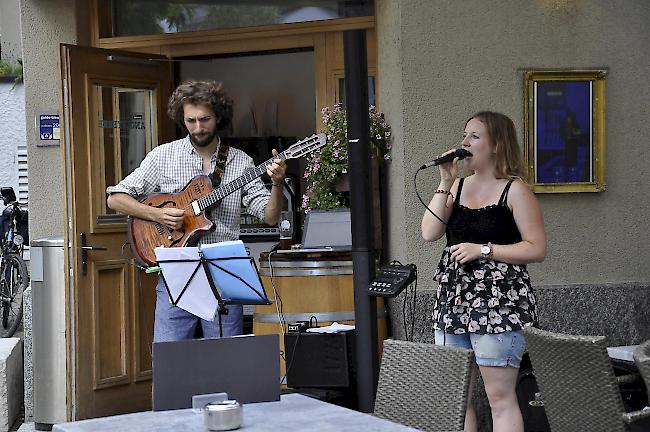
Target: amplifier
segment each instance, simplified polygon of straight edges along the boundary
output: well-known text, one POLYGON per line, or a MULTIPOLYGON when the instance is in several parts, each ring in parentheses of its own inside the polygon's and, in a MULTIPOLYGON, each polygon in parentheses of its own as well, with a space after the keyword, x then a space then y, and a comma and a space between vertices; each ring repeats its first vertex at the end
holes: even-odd
POLYGON ((287 372, 287 386, 293 388, 344 388, 354 386, 356 373, 354 367, 355 332, 352 330, 338 333, 316 333, 304 332, 288 333, 284 334, 285 346, 285 353, 287 372))
MULTIPOLYGON (((240 238, 245 242, 262 241, 279 241, 280 235, 280 231, 277 225, 272 226, 267 224, 262 220, 254 216, 249 214, 243 209, 240 216, 240 238)), ((295 194, 297 182, 294 175, 288 174, 285 178, 285 185, 283 188, 283 194, 285 198, 284 209, 292 210, 293 220, 291 226, 296 226, 298 214, 295 207, 295 194)), ((270 190, 273 185, 269 182, 264 184, 270 190)))
POLYGON ((258 218, 242 211, 240 218, 240 237, 243 240, 250 237, 273 238, 279 239, 279 228, 276 226, 271 226, 266 224, 258 218))

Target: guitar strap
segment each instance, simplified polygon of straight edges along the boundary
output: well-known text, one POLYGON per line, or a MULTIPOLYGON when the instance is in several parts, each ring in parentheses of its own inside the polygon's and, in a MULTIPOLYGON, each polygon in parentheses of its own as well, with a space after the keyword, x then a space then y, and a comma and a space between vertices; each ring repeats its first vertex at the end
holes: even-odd
POLYGON ((225 167, 230 147, 225 144, 220 144, 218 149, 217 160, 214 170, 209 176, 211 180, 213 188, 216 189, 220 186, 225 171, 225 167))

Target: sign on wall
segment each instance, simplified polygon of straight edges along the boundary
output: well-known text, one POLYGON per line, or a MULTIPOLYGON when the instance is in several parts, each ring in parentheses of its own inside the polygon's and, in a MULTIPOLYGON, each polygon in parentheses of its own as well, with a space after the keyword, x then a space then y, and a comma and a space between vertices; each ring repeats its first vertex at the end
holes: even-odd
POLYGON ((35 115, 35 126, 37 137, 36 141, 37 147, 50 146, 58 146, 60 138, 60 117, 58 113, 52 112, 43 112, 35 115))

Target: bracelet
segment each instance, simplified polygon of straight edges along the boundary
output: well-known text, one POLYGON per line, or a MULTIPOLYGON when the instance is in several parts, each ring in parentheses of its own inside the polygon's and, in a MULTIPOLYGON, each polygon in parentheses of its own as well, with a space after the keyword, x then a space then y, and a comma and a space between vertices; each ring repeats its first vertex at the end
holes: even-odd
MULTIPOLYGON (((455 200, 455 198, 453 194, 449 191, 447 191, 442 189, 438 189, 433 193, 436 194, 445 194, 452 197, 452 200, 455 200)), ((445 203, 445 207, 447 207, 446 201, 445 203)))
POLYGON ((284 185, 281 183, 272 183, 272 186, 275 187, 281 187, 284 185))

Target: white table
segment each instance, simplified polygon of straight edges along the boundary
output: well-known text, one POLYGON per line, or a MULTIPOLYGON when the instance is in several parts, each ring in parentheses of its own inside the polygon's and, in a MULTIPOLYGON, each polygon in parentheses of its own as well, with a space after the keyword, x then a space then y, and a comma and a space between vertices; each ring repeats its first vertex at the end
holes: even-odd
MULTIPOLYGON (((322 432, 344 432, 373 431, 382 432, 415 431, 417 430, 366 414, 324 402, 299 394, 288 394, 280 396, 282 401, 247 404, 243 406, 243 422, 241 430, 259 432, 275 432, 279 430, 287 432, 311 430, 322 432)), ((205 431, 202 413, 198 414, 189 409, 153 412, 151 411, 57 424, 52 429, 56 432, 110 432, 119 431, 140 432, 151 431, 164 432, 205 431)))

